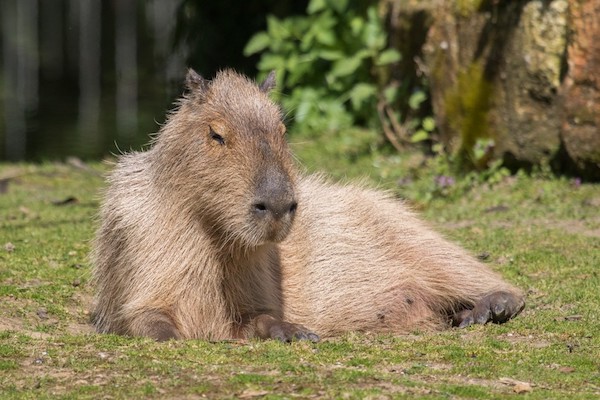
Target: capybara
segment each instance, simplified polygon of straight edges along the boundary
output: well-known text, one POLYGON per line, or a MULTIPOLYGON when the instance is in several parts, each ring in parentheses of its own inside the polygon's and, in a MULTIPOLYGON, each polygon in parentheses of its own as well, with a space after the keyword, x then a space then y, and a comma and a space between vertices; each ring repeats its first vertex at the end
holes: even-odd
POLYGON ((190 69, 186 79, 187 91, 147 151, 121 155, 109 178, 92 257, 96 295, 92 320, 99 332, 147 336, 158 340, 199 338, 213 340, 236 338, 274 338, 286 341, 297 339, 316 340, 350 331, 405 333, 409 331, 491 322, 502 323, 517 315, 525 307, 523 294, 461 248, 434 232, 400 201, 385 193, 360 186, 332 183, 320 176, 308 176, 298 171, 287 144, 281 110, 268 96, 276 81, 273 73, 260 85, 233 71, 224 70, 208 81, 190 69))

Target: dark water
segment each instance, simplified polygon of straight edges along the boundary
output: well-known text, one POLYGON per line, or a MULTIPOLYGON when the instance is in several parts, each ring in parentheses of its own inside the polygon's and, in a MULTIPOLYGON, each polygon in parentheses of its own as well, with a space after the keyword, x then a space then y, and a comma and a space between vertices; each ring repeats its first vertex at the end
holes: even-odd
POLYGON ((148 134, 156 132, 172 103, 182 92, 182 81, 189 65, 209 78, 219 68, 232 67, 254 76, 256 59, 243 58, 242 49, 252 33, 264 29, 266 14, 286 15, 304 10, 306 2, 262 0, 239 1, 165 0, 0 0, 1 47, 0 78, 0 160, 46 160, 76 156, 87 159, 98 158, 119 150, 138 149, 148 141, 148 134))

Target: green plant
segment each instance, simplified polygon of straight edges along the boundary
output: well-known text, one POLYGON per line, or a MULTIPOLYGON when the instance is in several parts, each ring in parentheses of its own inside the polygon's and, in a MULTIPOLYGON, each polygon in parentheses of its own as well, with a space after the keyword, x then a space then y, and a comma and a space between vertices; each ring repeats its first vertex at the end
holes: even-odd
MULTIPOLYGON (((432 116, 427 116, 423 118, 419 118, 417 115, 409 119, 409 123, 412 133, 409 140, 413 143, 416 143, 431 139, 431 135, 435 129, 436 125, 435 120, 432 116)), ((415 112, 420 109, 422 105, 427 99, 427 94, 422 90, 418 90, 411 95, 408 100, 409 109, 415 112)))
POLYGON ((257 68, 264 73, 274 69, 277 73, 278 87, 290 94, 280 99, 293 118, 296 128, 302 131, 337 131, 355 125, 374 126, 378 124, 376 109, 378 99, 382 96, 387 67, 401 59, 400 52, 387 47, 387 36, 377 9, 375 1, 363 0, 310 0, 306 15, 279 19, 273 16, 267 17, 267 30, 253 35, 243 52, 247 55, 263 52, 257 68))
POLYGON ((417 143, 432 139, 432 134, 436 126, 434 118, 430 115, 423 117, 420 116, 420 111, 427 98, 426 92, 422 89, 418 89, 408 95, 405 88, 390 82, 383 91, 383 95, 379 97, 377 108, 378 114, 382 129, 387 139, 398 151, 402 151, 405 143, 417 143), (403 103, 407 103, 404 114, 396 109, 396 106, 403 103))
MULTIPOLYGON (((503 165, 502 160, 495 160, 487 163, 485 168, 478 171, 474 170, 466 171, 461 170, 457 159, 458 155, 448 154, 440 143, 432 145, 433 156, 425 158, 425 167, 415 172, 417 180, 412 191, 415 198, 424 203, 428 203, 437 198, 458 198, 475 188, 485 185, 492 187, 500 183, 510 175, 510 171, 503 165)), ((494 142, 482 140, 477 142, 474 147, 473 152, 476 163, 489 156, 489 149, 494 142)))

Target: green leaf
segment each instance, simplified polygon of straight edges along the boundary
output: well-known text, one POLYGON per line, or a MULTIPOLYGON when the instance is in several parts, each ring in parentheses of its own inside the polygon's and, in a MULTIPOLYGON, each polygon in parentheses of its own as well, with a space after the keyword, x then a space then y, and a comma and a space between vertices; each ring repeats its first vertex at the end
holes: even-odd
POLYGON ((259 70, 264 71, 269 71, 273 69, 277 70, 277 71, 281 70, 285 70, 286 65, 287 63, 285 58, 281 56, 268 53, 262 56, 257 66, 259 70))
POLYGON ((285 25, 285 20, 280 20, 276 17, 272 15, 267 15, 267 30, 271 39, 275 41, 283 41, 289 38, 290 34, 289 30, 285 25))
POLYGON ((423 141, 429 139, 429 134, 427 131, 420 129, 422 130, 418 130, 413 136, 412 134, 411 141, 413 143, 415 143, 423 141))
POLYGON ((423 129, 427 131, 428 132, 432 132, 435 128, 436 125, 433 117, 425 117, 422 122, 423 129))
POLYGON ((352 105, 355 110, 361 109, 360 108, 364 102, 375 95, 377 91, 376 86, 371 84, 364 83, 360 83, 355 86, 351 90, 349 95, 352 105))
POLYGON ((243 50, 243 54, 246 56, 251 56, 249 55, 255 54, 267 48, 270 44, 271 40, 269 36, 266 32, 259 32, 254 35, 250 39, 243 50))
POLYGON ((390 86, 386 88, 385 88, 383 92, 384 97, 387 103, 392 103, 395 101, 398 94, 398 87, 394 86, 390 86))
POLYGON ((317 43, 327 46, 334 46, 339 39, 336 36, 334 31, 337 20, 331 11, 327 10, 327 11, 321 14, 316 18, 312 22, 308 29, 308 34, 314 34, 317 43))
POLYGON ((353 37, 354 36, 358 37, 363 28, 365 22, 363 18, 356 16, 358 17, 353 17, 350 22, 350 26, 353 37))
POLYGON ((387 49, 382 52, 381 52, 377 58, 376 65, 381 66, 397 62, 401 60, 401 55, 397 50, 393 49, 387 49))
POLYGON ((298 62, 294 68, 290 70, 287 81, 286 83, 288 87, 294 87, 300 84, 305 83, 306 77, 310 75, 313 71, 312 64, 309 62, 304 62, 304 57, 298 58, 298 62))
POLYGON ((314 14, 326 8, 326 0, 311 0, 307 8, 307 12, 309 15, 314 14))
POLYGON ((310 88, 304 88, 302 89, 296 89, 293 94, 294 97, 297 96, 299 97, 299 102, 295 111, 295 120, 300 123, 301 123, 309 117, 311 113, 313 113, 316 107, 319 103, 319 97, 314 89, 310 88))
POLYGON ((369 7, 367 11, 367 19, 366 24, 363 31, 363 42, 365 46, 369 49, 374 50, 380 50, 385 47, 386 39, 386 35, 382 28, 381 22, 377 14, 375 7, 369 7))
POLYGON ((341 51, 337 50, 321 50, 318 54, 318 55, 321 59, 329 61, 333 61, 341 59, 344 55, 345 54, 341 51))
POLYGON ((358 57, 355 55, 354 57, 341 59, 334 62, 331 72, 331 76, 334 78, 347 76, 352 74, 361 66, 362 62, 362 57, 358 57))
POLYGON ((297 85, 306 85, 306 82, 313 71, 312 65, 311 63, 314 58, 313 54, 303 55, 291 54, 287 59, 286 68, 289 73, 286 83, 286 87, 294 87, 297 85))
POLYGON ((427 96, 426 95, 423 91, 420 90, 415 92, 410 96, 408 103, 409 103, 409 107, 414 110, 418 109, 421 103, 426 100, 427 96))
POLYGON ((348 0, 329 0, 327 2, 330 8, 334 9, 336 12, 340 14, 344 13, 347 9, 348 4, 348 0))
POLYGON ((316 38, 318 43, 319 43, 326 46, 332 46, 335 44, 336 40, 336 36, 334 32, 330 30, 319 30, 316 34, 316 38))

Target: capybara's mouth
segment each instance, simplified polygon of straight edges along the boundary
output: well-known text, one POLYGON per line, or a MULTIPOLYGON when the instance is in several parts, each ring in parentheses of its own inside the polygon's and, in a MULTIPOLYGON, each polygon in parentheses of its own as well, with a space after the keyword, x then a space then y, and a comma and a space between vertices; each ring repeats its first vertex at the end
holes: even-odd
POLYGON ((273 223, 269 226, 265 228, 262 242, 265 243, 271 242, 272 243, 279 243, 285 240, 288 236, 291 230, 292 225, 292 221, 286 221, 285 223, 281 223, 281 221, 276 222, 278 223, 273 223))

